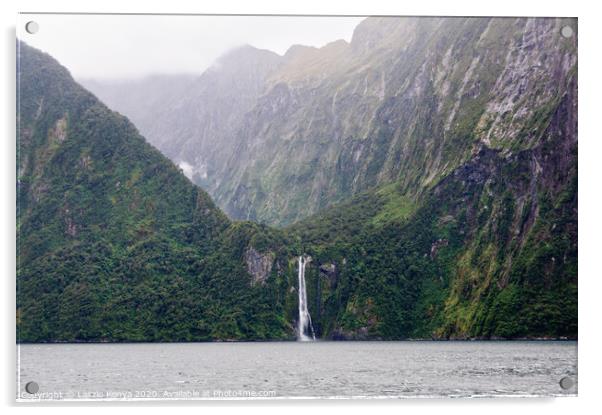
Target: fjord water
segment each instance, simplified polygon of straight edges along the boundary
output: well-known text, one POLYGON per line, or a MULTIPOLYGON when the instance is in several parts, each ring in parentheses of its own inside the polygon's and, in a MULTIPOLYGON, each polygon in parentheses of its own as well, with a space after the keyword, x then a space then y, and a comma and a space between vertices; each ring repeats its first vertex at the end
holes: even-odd
POLYGON ((576 395, 577 385, 565 391, 559 385, 559 380, 567 375, 577 380, 577 343, 544 341, 440 342, 421 341, 411 342, 316 342, 90 344, 25 344, 19 346, 19 399, 114 399, 133 398, 158 399, 256 397, 396 397, 541 396, 576 395), (31 381, 39 383, 38 395, 28 395, 24 386, 31 381))
POLYGON ((305 270, 308 259, 303 256, 299 256, 298 261, 298 284, 299 288, 298 293, 298 306, 299 310, 298 319, 298 327, 297 332, 299 341, 306 341, 315 340, 315 334, 307 304, 307 298, 305 278, 305 270), (311 333, 311 337, 307 336, 309 329, 311 333))

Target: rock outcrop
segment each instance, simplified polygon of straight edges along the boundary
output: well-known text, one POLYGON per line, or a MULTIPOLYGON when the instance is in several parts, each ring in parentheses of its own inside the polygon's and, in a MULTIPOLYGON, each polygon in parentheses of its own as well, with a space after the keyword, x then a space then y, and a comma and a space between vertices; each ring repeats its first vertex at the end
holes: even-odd
POLYGON ((273 252, 261 253, 250 246, 245 250, 244 257, 248 273, 252 276, 252 285, 265 284, 266 279, 268 278, 272 269, 274 263, 275 255, 273 252))

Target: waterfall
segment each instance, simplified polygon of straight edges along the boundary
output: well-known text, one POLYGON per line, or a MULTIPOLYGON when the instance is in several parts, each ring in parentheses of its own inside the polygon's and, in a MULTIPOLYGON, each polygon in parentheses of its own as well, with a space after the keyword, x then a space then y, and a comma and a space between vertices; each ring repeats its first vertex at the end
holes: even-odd
POLYGON ((298 260, 298 273, 299 287, 298 291, 299 305, 298 332, 298 341, 304 341, 315 340, 315 335, 307 305, 307 298, 305 280, 305 269, 307 261, 303 256, 300 256, 298 260), (311 338, 307 335, 308 329, 311 329, 311 338))

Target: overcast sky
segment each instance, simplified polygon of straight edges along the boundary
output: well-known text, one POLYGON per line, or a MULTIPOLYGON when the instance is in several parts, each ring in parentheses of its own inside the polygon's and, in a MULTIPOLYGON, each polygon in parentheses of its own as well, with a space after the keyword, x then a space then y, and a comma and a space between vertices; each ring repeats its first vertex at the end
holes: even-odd
POLYGON ((332 41, 340 39, 350 40, 354 28, 363 18, 339 17, 283 17, 223 16, 123 16, 101 15, 21 15, 17 31, 19 38, 51 55, 70 70, 75 78, 128 78, 160 73, 200 73, 225 52, 240 45, 246 44, 283 54, 293 43, 320 47, 332 41), (22 28, 31 19, 39 24, 39 31, 35 34, 29 34, 22 28))

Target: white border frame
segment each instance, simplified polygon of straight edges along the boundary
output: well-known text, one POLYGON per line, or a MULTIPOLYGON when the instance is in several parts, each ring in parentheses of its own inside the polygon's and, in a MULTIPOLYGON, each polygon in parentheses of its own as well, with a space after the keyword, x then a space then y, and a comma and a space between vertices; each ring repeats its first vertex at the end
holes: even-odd
MULTIPOLYGON (((505 0, 500 2, 427 0, 418 2, 375 0, 352 0, 340 1, 308 0, 289 2, 274 0, 221 0, 217 2, 177 0, 148 0, 141 2, 122 0, 98 0, 86 3, 74 0, 55 0, 48 2, 41 0, 3 0, 0 4, 3 29, 2 56, 3 109, 0 113, 1 123, 4 129, 1 152, 4 159, 0 171, 3 194, 0 250, 2 254, 4 309, 2 324, 2 368, 3 375, 0 386, 3 396, 2 403, 14 409, 16 397, 15 295, 15 25, 17 12, 79 12, 261 14, 406 15, 493 16, 566 16, 579 17, 579 224, 579 398, 492 399, 452 400, 447 399, 390 401, 262 401, 162 402, 49 404, 42 410, 54 413, 76 410, 85 405, 87 411, 99 413, 116 407, 143 406, 149 413, 163 413, 166 406, 178 406, 180 410, 198 410, 195 405, 214 409, 226 407, 239 412, 244 406, 249 413, 301 413, 340 410, 353 413, 362 413, 376 406, 378 411, 389 413, 405 411, 460 413, 504 413, 524 409, 528 411, 541 410, 551 414, 587 410, 590 405, 600 407, 600 364, 599 349, 602 342, 599 323, 602 288, 598 262, 598 241, 602 236, 599 208, 602 204, 601 188, 602 139, 598 120, 602 95, 600 85, 601 61, 599 41, 602 37, 602 17, 594 2, 505 0)), ((27 413, 39 405, 17 404, 27 413)))

